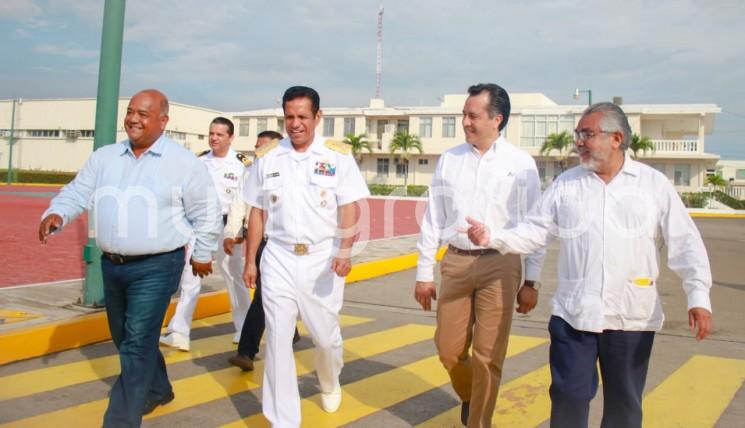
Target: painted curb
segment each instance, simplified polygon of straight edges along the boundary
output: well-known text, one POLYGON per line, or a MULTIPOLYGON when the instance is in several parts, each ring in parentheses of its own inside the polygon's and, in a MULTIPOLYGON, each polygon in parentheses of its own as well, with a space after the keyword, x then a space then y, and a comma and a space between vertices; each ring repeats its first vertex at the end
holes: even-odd
MULTIPOLYGON (((8 331, 0 334, 0 365, 76 348, 111 339, 105 310, 92 314, 81 315, 68 320, 58 321, 8 331)), ((417 252, 400 256, 361 263, 354 266, 347 277, 346 284, 357 282, 416 267, 418 256, 417 252)), ((230 303, 227 289, 199 295, 193 319, 199 319, 230 312, 230 303)), ((173 299, 167 310, 163 326, 167 325, 175 310, 177 299, 173 299)), ((441 259, 445 251, 445 246, 437 252, 437 260, 441 259)))

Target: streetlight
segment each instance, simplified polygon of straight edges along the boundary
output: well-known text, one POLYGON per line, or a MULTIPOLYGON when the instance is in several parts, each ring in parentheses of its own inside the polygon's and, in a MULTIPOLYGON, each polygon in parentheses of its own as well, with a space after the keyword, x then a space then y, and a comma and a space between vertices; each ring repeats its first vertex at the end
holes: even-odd
POLYGON ((588 106, 592 106, 592 90, 590 89, 582 89, 576 88, 573 97, 576 101, 577 98, 578 100, 581 93, 587 93, 588 95, 588 106))

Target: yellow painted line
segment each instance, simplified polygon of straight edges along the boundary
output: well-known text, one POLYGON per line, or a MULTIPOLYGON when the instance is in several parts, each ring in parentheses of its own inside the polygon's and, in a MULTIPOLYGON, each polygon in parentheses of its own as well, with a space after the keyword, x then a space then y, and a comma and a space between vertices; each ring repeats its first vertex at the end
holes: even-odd
MULTIPOLYGON (((418 253, 410 253, 405 255, 384 259, 371 261, 353 265, 352 269, 346 278, 346 283, 348 284, 373 278, 409 269, 416 267, 418 259, 418 253)), ((446 247, 441 247, 436 254, 436 259, 440 261, 446 251, 446 247)))
POLYGON ((12 310, 8 310, 0 309, 0 325, 5 325, 37 318, 42 317, 42 314, 31 313, 23 311, 12 310))
MULTIPOLYGON (((37 393, 92 381, 118 375, 120 371, 119 355, 112 355, 93 359, 58 365, 52 367, 28 371, 8 376, 0 377, 0 400, 22 397, 37 393)), ((183 352, 174 348, 160 347, 167 364, 172 364, 192 359, 200 358, 236 350, 237 345, 232 343, 233 333, 191 341, 191 348, 190 352, 183 352)), ((225 314, 199 321, 195 321, 193 327, 222 324, 233 321, 230 314, 225 314)), ((374 319, 341 315, 340 323, 344 327, 351 326, 373 321, 374 319)), ((304 326, 301 322, 299 328, 302 334, 308 334, 304 326)))
MULTIPOLYGON (((10 362, 36 357, 65 350, 77 348, 90 344, 105 341, 111 339, 105 312, 77 316, 71 319, 11 330, 0 333, 0 365, 10 362)), ((229 299, 226 289, 217 292, 200 294, 194 316, 195 319, 221 314, 229 311, 229 299)), ((175 309, 176 300, 173 300, 168 310, 166 320, 168 320, 175 309)))
MULTIPOLYGON (((450 380, 440 361, 436 355, 384 372, 342 387, 343 399, 340 409, 334 413, 327 413, 320 407, 320 394, 301 400, 302 426, 309 427, 335 427, 350 423, 410 398, 446 384, 450 380)), ((515 336, 510 339, 507 355, 510 357, 546 343, 546 339, 530 337, 515 336)), ((259 413, 246 418, 224 425, 224 427, 269 427, 268 421, 259 413)))
POLYGON ((663 382, 645 396, 643 403, 643 423, 645 427, 665 428, 670 427, 713 427, 745 381, 745 360, 730 359, 698 355, 694 355, 663 382))
MULTIPOLYGON (((497 407, 493 416, 493 425, 508 427, 536 427, 550 418, 550 405, 549 388, 551 381, 550 367, 545 365, 540 368, 509 382, 501 386, 497 403, 497 407)), ((456 426, 461 426, 460 419, 460 404, 443 413, 417 426, 419 428, 432 428, 456 426)))
MULTIPOLYGON (((167 405, 159 407, 144 419, 165 415, 259 387, 262 378, 264 361, 255 362, 255 370, 251 372, 243 372, 233 367, 197 375, 172 382, 176 399, 167 405)), ((349 362, 386 352, 408 344, 430 339, 434 336, 434 326, 416 325, 410 324, 346 340, 344 344, 344 361, 349 362)), ((0 428, 17 427, 21 428, 60 426, 100 426, 103 414, 107 406, 108 399, 98 400, 42 414, 0 425, 0 428)), ((310 373, 314 364, 315 349, 308 349, 295 353, 298 377, 310 373)))
POLYGON ((723 213, 690 213, 690 217, 701 218, 745 218, 745 214, 735 213, 731 214, 723 213))
POLYGON ((56 183, 55 184, 41 183, 29 183, 13 182, 9 185, 13 186, 17 186, 24 187, 22 186, 39 187, 60 187, 60 188, 64 186, 64 184, 60 184, 56 183))

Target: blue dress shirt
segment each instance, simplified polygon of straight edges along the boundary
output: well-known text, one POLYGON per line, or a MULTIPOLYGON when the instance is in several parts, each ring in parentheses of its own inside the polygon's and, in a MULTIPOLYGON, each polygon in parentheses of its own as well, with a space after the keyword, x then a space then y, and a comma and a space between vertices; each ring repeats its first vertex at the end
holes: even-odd
POLYGON ((52 201, 42 218, 50 214, 60 214, 65 226, 85 209, 89 209, 95 219, 95 233, 97 245, 105 252, 126 255, 141 255, 165 252, 186 245, 192 233, 197 237, 192 257, 195 261, 210 262, 217 247, 222 228, 220 205, 212 180, 205 166, 195 155, 166 136, 162 135, 139 159, 134 156, 129 140, 102 147, 94 152, 72 182, 65 186, 52 201))

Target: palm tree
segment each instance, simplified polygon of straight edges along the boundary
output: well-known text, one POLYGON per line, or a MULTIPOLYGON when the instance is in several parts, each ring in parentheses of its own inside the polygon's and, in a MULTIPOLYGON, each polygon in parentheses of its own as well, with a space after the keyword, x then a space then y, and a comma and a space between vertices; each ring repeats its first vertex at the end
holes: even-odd
POLYGON ((720 188, 726 186, 727 182, 719 173, 716 174, 708 176, 706 182, 711 185, 717 188, 720 188))
POLYGON ((655 152, 655 147, 651 140, 647 137, 641 137, 640 135, 633 133, 631 141, 629 148, 632 152, 632 156, 635 160, 638 156, 638 152, 641 151, 643 155, 648 151, 655 152))
POLYGON ((540 149, 540 154, 547 157, 551 151, 556 150, 559 152, 559 165, 562 173, 566 168, 568 155, 574 151, 574 137, 567 131, 563 131, 560 133, 553 133, 548 135, 540 149))
POLYGON ((367 136, 366 134, 355 135, 349 132, 343 142, 351 146, 352 153, 355 159, 359 162, 361 161, 362 151, 367 150, 370 154, 373 151, 369 141, 366 140, 367 136))
POLYGON ((391 154, 395 154, 398 151, 402 151, 400 156, 404 163, 404 193, 407 194, 408 174, 408 166, 409 152, 416 150, 421 154, 423 151, 421 141, 418 136, 409 134, 408 131, 399 131, 395 133, 390 145, 390 150, 391 154))

